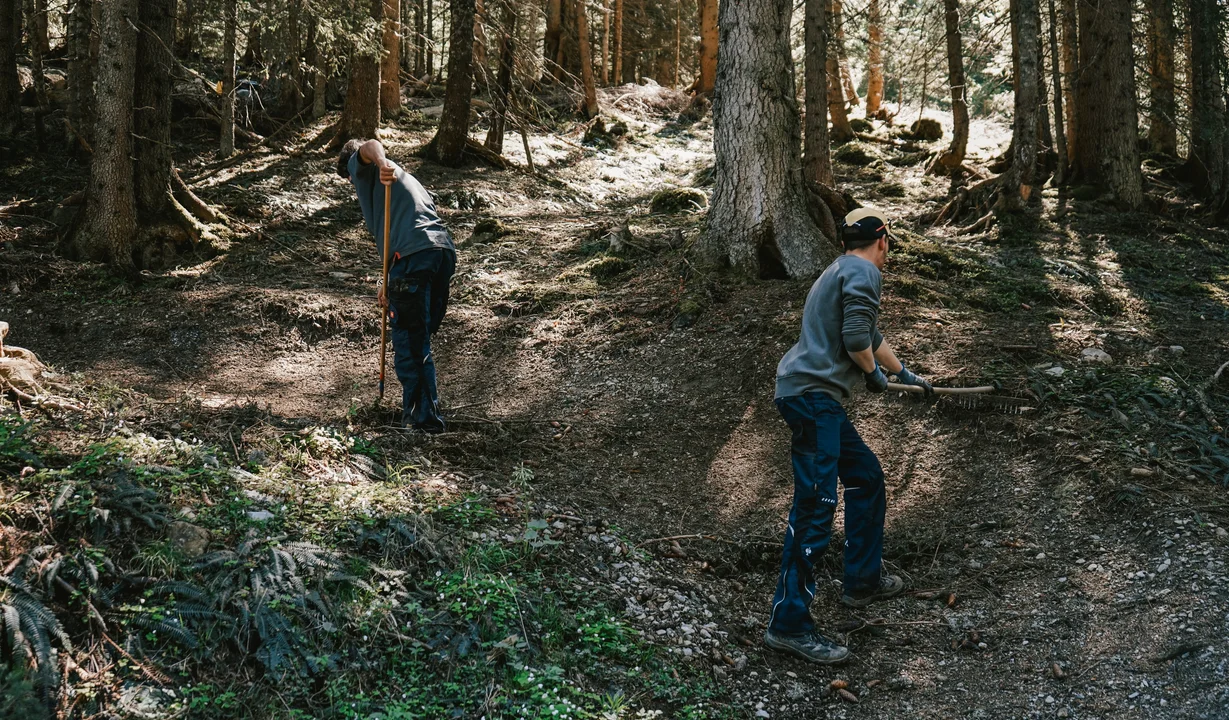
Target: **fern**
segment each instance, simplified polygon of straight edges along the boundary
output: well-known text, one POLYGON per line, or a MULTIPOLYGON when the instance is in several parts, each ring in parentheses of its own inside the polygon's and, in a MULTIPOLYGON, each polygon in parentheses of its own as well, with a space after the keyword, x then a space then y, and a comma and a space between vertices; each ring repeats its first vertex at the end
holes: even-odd
POLYGON ((50 697, 58 685, 57 665, 51 640, 56 639, 65 650, 71 650, 72 644, 58 620, 36 595, 34 589, 18 576, 0 576, 0 618, 3 622, 7 641, 7 652, 13 664, 26 665, 32 660, 36 685, 41 689, 46 697, 50 697))

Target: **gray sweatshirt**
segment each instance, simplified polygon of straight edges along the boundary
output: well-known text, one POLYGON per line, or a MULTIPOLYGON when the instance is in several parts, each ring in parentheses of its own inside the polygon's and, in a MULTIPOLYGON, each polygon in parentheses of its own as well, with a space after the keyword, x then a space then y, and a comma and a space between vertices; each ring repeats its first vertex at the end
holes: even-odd
POLYGON ((826 393, 840 403, 849 398, 855 383, 862 381, 863 373, 847 352, 878 348, 883 339, 877 328, 882 279, 880 271, 873 263, 854 255, 841 255, 825 270, 810 289, 803 310, 800 339, 783 357, 777 368, 776 398, 795 396, 818 390, 826 393))

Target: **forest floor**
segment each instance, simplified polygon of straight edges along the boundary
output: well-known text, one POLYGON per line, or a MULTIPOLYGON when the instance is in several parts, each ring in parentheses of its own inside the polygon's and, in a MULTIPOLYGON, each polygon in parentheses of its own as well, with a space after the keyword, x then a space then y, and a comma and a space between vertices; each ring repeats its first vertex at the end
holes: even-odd
MULTIPOLYGON (((25 200, 26 228, 0 240, 0 317, 14 326, 9 339, 66 373, 87 413, 25 410, 26 426, 9 417, 0 444, 4 562, 55 534, 54 502, 65 486, 123 472, 155 491, 182 527, 205 529, 209 549, 304 539, 377 565, 410 574, 367 572, 368 585, 335 602, 367 613, 337 623, 350 645, 320 629, 300 661, 313 677, 262 686, 258 665, 172 664, 175 647, 138 637, 125 647, 170 669, 174 696, 123 663, 64 678, 90 689, 70 706, 199 716, 466 717, 580 717, 881 718, 1224 718, 1229 710, 1229 445, 1229 382, 1208 383, 1229 354, 1229 235, 1186 217, 1130 214, 1044 190, 1041 209, 970 237, 914 221, 943 201, 948 186, 888 146, 864 145, 870 164, 836 163, 839 184, 861 202, 890 208, 904 238, 885 270, 882 330, 913 369, 940 385, 996 384, 1035 408, 1018 415, 889 397, 856 397, 848 411, 888 475, 887 568, 907 578, 912 594, 857 612, 839 606, 840 552, 827 553, 813 610, 817 623, 855 651, 845 667, 812 667, 761 647, 792 488, 788 431, 772 404, 775 364, 796 338, 808 282, 754 281, 695 268, 689 252, 705 221, 700 208, 651 212, 656 190, 704 186, 712 167, 710 120, 685 125, 638 94, 613 89, 603 99, 630 131, 610 147, 584 144, 579 128, 533 139, 540 175, 478 167, 452 172, 411 157, 433 128, 416 110, 381 133, 390 153, 434 192, 460 248, 451 309, 434 346, 450 433, 426 438, 390 428, 397 385, 374 411, 379 330, 373 299, 379 261, 348 184, 332 174, 333 157, 310 144, 320 124, 292 141, 293 151, 256 150, 225 167, 210 159, 205 142, 180 148, 181 171, 196 190, 253 229, 218 256, 127 284, 54 253, 54 204, 83 186, 82 170, 42 160, 0 171, 0 201, 25 200), (410 549, 397 553, 392 522, 411 520, 410 549), (633 242, 612 253, 608 234, 626 221, 633 242), (856 705, 830 689, 845 680, 856 705)), ((142 573, 207 583, 187 544, 152 531, 109 543, 142 573)), ((73 637, 91 636, 80 608, 63 621, 73 637)), ((972 162, 985 165, 998 148, 987 140, 972 162)), ((974 133, 993 140, 1002 128, 985 122, 974 133)), ((519 136, 508 135, 508 156, 521 160, 519 136)))

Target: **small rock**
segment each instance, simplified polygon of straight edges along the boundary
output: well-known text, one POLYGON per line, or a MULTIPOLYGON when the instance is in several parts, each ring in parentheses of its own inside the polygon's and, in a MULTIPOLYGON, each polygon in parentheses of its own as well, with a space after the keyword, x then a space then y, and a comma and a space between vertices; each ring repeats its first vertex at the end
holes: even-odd
POLYGON ((913 680, 907 676, 902 675, 888 679, 886 684, 889 689, 896 690, 904 690, 913 688, 914 684, 913 680))
POLYGON ((1037 554, 1035 558, 1037 560, 1045 560, 1047 556, 1046 557, 1046 553, 1042 552, 1038 554, 1037 554))
POLYGON ((1229 538, 1229 530, 1227 530, 1223 527, 1218 527, 1216 530, 1216 536, 1222 539, 1229 538))
POLYGON ((266 510, 260 510, 258 511, 251 511, 247 512, 247 516, 250 521, 257 522, 264 522, 274 518, 274 514, 266 510))
POLYGON ((1085 363, 1089 363, 1108 364, 1112 363, 1112 357, 1104 351, 1098 348, 1091 347, 1082 350, 1080 360, 1085 363))
POLYGON ((1065 373, 1065 369, 1061 365, 1057 365, 1043 371, 1043 373, 1049 376, 1054 377, 1062 377, 1065 373))
POLYGON ((173 521, 167 527, 168 540, 189 558, 195 558, 204 554, 211 539, 211 534, 208 530, 184 521, 173 521))
POLYGON ((329 276, 335 279, 350 279, 356 276, 352 273, 345 272, 339 271, 329 271, 329 276))

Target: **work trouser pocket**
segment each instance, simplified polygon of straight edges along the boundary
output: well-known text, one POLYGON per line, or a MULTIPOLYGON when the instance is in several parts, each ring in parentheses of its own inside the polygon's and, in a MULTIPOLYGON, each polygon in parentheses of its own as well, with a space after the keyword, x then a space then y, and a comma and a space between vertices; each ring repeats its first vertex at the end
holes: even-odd
POLYGON ((389 312, 392 326, 399 329, 412 330, 425 328, 428 322, 426 299, 428 284, 425 278, 418 276, 406 276, 404 277, 390 278, 388 285, 389 312))

